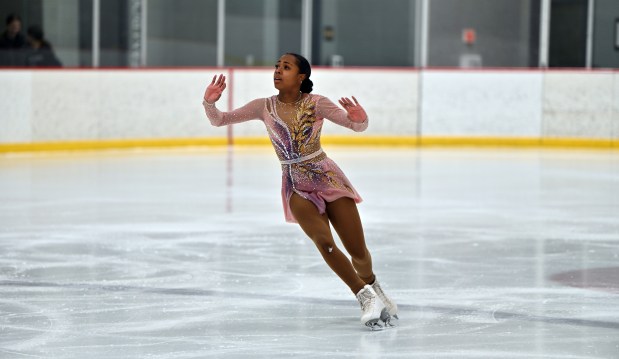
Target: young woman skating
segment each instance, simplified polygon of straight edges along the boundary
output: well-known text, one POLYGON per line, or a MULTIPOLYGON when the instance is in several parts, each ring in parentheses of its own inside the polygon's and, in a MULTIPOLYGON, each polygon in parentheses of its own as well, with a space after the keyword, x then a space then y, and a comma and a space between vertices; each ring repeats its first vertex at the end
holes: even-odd
POLYGON ((357 132, 365 130, 368 125, 368 118, 363 108, 355 98, 341 98, 339 102, 343 110, 325 97, 311 93, 313 84, 310 79, 311 69, 309 62, 299 54, 287 53, 280 57, 276 64, 273 79, 275 88, 279 91, 278 95, 254 100, 242 107, 229 112, 222 112, 214 106, 226 87, 225 76, 215 76, 205 91, 203 104, 207 116, 213 125, 220 126, 234 124, 258 118, 263 121, 282 167, 282 199, 286 221, 299 224, 302 229, 315 244, 328 266, 345 282, 356 296, 362 308, 361 322, 372 330, 381 329, 390 325, 391 316, 397 318, 397 305, 382 290, 372 269, 372 258, 366 246, 362 225, 356 205, 362 199, 339 167, 322 150, 320 140, 322 125, 325 118, 357 132), (351 260, 337 247, 330 229, 330 224, 334 228, 351 260))

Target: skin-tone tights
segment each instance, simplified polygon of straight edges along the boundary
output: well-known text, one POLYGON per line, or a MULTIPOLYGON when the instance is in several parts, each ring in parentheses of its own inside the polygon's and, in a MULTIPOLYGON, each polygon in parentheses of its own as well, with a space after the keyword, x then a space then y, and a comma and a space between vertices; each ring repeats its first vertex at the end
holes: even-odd
POLYGON ((326 213, 321 215, 315 205, 294 192, 290 200, 290 207, 293 214, 299 223, 302 229, 313 242, 328 265, 350 288, 354 294, 358 293, 365 285, 373 282, 375 278, 373 273, 371 256, 366 246, 360 217, 354 199, 345 197, 326 203, 326 213), (352 259, 352 263, 336 245, 330 227, 330 222, 337 233, 344 247, 352 259))

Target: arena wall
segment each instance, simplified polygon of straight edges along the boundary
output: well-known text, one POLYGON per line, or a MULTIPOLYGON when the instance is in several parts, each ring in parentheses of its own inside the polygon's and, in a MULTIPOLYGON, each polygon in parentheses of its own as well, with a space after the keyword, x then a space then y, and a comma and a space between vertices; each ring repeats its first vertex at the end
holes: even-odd
MULTIPOLYGON (((335 102, 341 97, 353 95, 364 105, 372 123, 366 132, 358 134, 327 122, 323 133, 326 139, 336 136, 342 144, 348 140, 357 144, 410 144, 464 142, 542 144, 554 141, 619 147, 619 71, 476 70, 392 68, 317 68, 313 70, 314 92, 327 96, 335 102)), ((219 108, 239 107, 255 98, 268 96, 275 93, 272 83, 272 68, 206 68, 202 69, 159 69, 137 70, 116 69, 86 70, 0 70, 0 148, 5 152, 18 148, 35 148, 37 144, 82 143, 127 143, 131 146, 166 141, 173 144, 228 143, 229 137, 242 144, 243 140, 267 143, 264 125, 259 121, 236 125, 232 129, 212 127, 205 117, 201 103, 203 91, 214 74, 223 73, 228 77, 228 89, 219 102, 219 108)))

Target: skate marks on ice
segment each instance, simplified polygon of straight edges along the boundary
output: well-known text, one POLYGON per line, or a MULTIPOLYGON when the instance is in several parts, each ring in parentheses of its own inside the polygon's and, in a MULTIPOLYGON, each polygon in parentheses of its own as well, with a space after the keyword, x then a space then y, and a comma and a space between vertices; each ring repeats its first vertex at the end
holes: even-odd
POLYGON ((232 290, 211 290, 196 288, 172 288, 126 284, 80 283, 65 283, 48 281, 0 280, 0 292, 13 299, 0 298, 0 358, 38 357, 49 358, 75 358, 86 352, 91 353, 90 358, 108 358, 114 356, 128 358, 158 357, 162 358, 215 357, 237 358, 256 357, 310 357, 320 353, 332 357, 356 356, 360 358, 383 357, 410 357, 411 352, 421 358, 452 357, 488 358, 511 357, 517 353, 525 353, 531 357, 544 357, 545 350, 560 353, 553 345, 562 345, 563 339, 553 341, 554 335, 545 333, 587 333, 591 340, 600 340, 602 334, 607 342, 619 333, 619 323, 572 318, 530 315, 500 309, 495 303, 484 309, 468 307, 464 305, 412 305, 415 297, 428 303, 431 296, 425 291, 406 292, 394 291, 400 310, 397 328, 372 332, 358 323, 358 305, 353 299, 269 294, 269 289, 248 291, 232 290), (529 340, 539 345, 525 349, 521 347, 523 340, 529 340), (262 355, 252 356, 257 349, 262 355), (542 333, 540 338, 532 333, 542 333))
POLYGON ((155 153, 90 156, 21 157, 0 159, 0 188, 4 189, 0 210, 0 358, 144 358, 263 357, 516 358, 616 358, 619 352, 616 280, 618 251, 619 159, 615 152, 388 150, 328 149, 367 200, 360 208, 379 274, 390 285, 389 294, 399 303, 400 318, 395 329, 372 332, 359 323, 359 306, 336 279, 323 280, 329 274, 296 227, 283 224, 278 189, 281 174, 272 154, 234 153, 234 184, 228 188, 224 179, 226 156, 209 151, 202 153, 155 153))
MULTIPOLYGON (((332 299, 287 295, 275 295, 254 292, 248 293, 244 292, 220 290, 211 290, 191 288, 165 288, 119 285, 111 285, 80 283, 63 283, 2 280, 0 284, 0 288, 41 288, 45 290, 73 290, 93 292, 109 292, 197 297, 209 297, 235 299, 245 302, 249 300, 257 300, 303 303, 312 307, 318 305, 348 309, 356 308, 354 300, 332 299)), ((608 329, 619 330, 619 322, 609 321, 535 315, 497 310, 488 310, 468 308, 463 306, 438 305, 417 305, 399 302, 397 307, 402 310, 398 315, 399 319, 389 318, 389 328, 410 327, 412 319, 401 319, 405 318, 415 318, 415 313, 433 313, 457 317, 482 318, 492 318, 494 322, 509 321, 518 321, 534 323, 541 323, 579 327, 604 328, 608 329)), ((41 311, 34 309, 28 314, 27 306, 4 300, 0 300, 0 306, 4 307, 1 312, 12 313, 10 306, 23 306, 22 310, 16 312, 23 316, 40 317, 39 324, 43 321, 54 322, 60 322, 59 318, 45 318, 41 311)), ((353 320, 350 325, 356 324, 358 320, 353 320)), ((355 309, 353 314, 357 314, 355 309)))

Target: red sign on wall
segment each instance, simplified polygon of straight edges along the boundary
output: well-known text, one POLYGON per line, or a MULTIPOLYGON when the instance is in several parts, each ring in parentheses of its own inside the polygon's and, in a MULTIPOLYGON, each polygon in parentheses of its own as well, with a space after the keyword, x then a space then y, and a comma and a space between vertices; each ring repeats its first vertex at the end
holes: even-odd
POLYGON ((470 45, 474 44, 476 40, 476 33, 475 29, 467 28, 462 30, 462 40, 465 44, 470 45))

